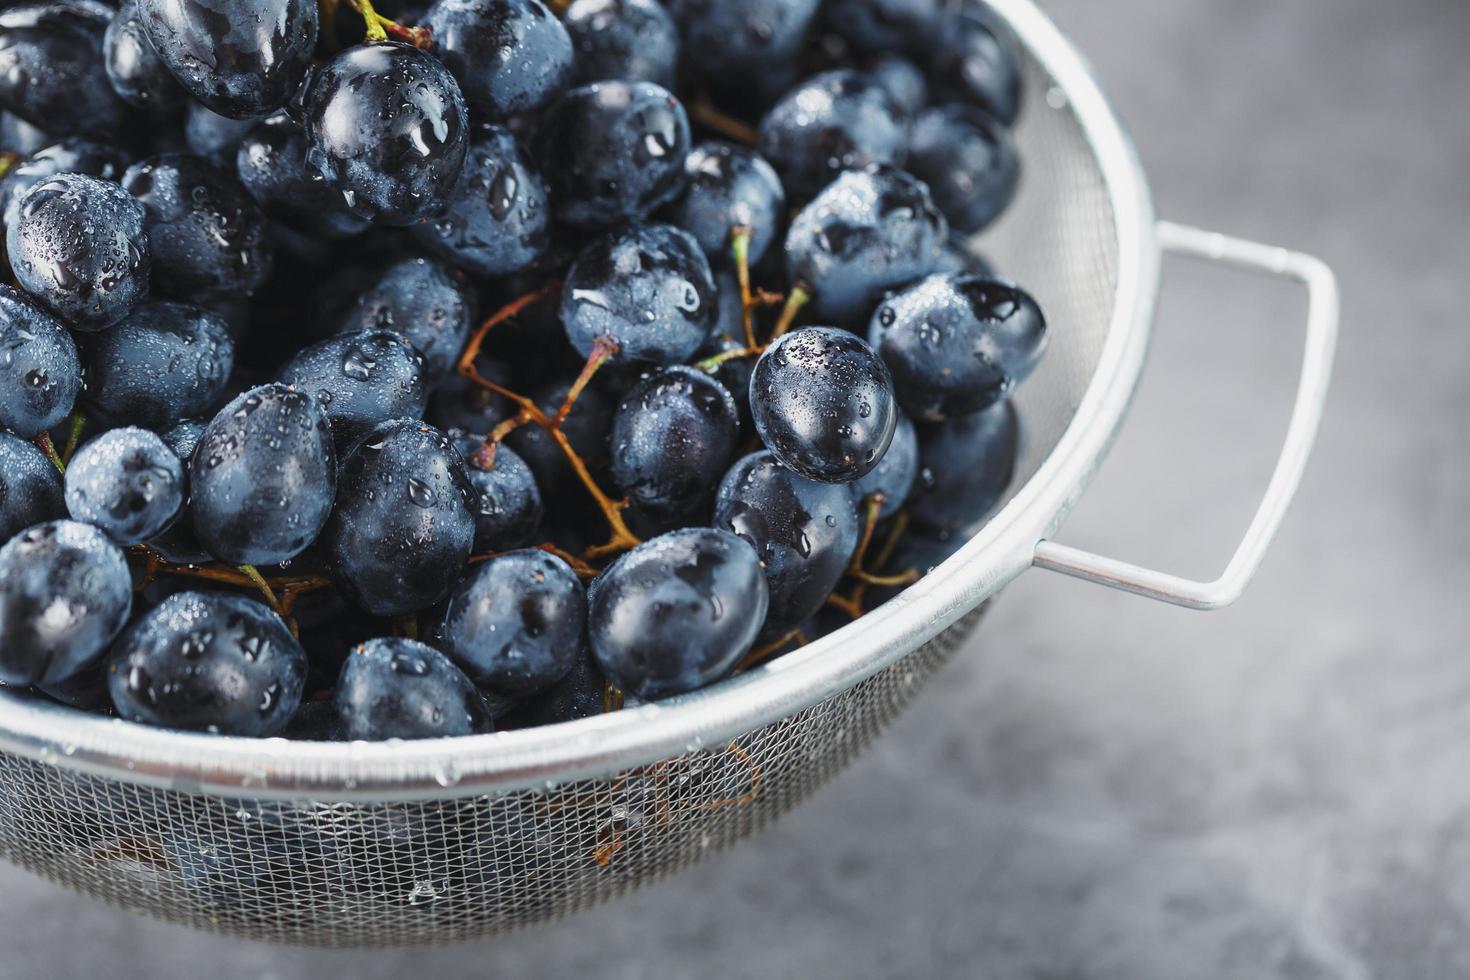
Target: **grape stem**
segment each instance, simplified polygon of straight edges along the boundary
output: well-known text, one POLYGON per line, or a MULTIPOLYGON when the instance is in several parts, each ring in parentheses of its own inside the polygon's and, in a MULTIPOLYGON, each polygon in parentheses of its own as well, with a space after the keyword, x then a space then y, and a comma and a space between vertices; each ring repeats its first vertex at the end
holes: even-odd
POLYGON ((87 421, 85 415, 79 410, 73 412, 69 420, 67 438, 61 454, 62 464, 69 465, 78 446, 87 421))
MULTIPOLYGON (((826 602, 856 620, 864 614, 863 604, 868 586, 903 586, 914 583, 920 577, 918 571, 912 568, 891 576, 874 575, 863 570, 865 554, 870 545, 883 499, 881 494, 872 494, 866 500, 864 531, 847 573, 849 577, 855 578, 856 582, 850 594, 845 596, 835 592, 827 597, 826 602)), ((875 567, 883 567, 888 561, 910 522, 905 511, 900 511, 894 517, 888 533, 873 562, 875 567)))
POLYGON ((145 545, 137 545, 132 550, 134 555, 142 557, 146 563, 143 574, 136 588, 140 590, 150 583, 160 574, 198 578, 259 591, 274 611, 280 614, 295 636, 300 634, 291 615, 296 599, 303 594, 329 588, 332 582, 324 576, 285 576, 266 578, 255 566, 243 565, 232 567, 220 564, 196 565, 175 564, 164 561, 154 550, 145 545))
POLYGON ((752 146, 758 143, 759 135, 756 129, 748 124, 718 109, 706 98, 702 97, 689 104, 688 111, 692 120, 708 129, 736 142, 752 146))
POLYGON ((812 295, 803 282, 796 282, 788 295, 775 328, 768 343, 773 342, 784 334, 793 326, 799 312, 812 299, 812 295))
POLYGON ((379 43, 388 41, 390 35, 399 40, 405 41, 419 48, 429 48, 432 42, 431 32, 425 27, 408 27, 377 13, 370 0, 345 0, 349 5, 363 17, 366 27, 366 38, 368 42, 379 43))
POLYGON ((754 304, 752 296, 749 262, 749 249, 754 231, 749 226, 735 225, 731 232, 731 250, 733 254, 742 307, 742 325, 746 348, 754 348, 756 344, 754 332, 754 304))
POLYGON ((759 665, 783 650, 794 641, 798 647, 805 645, 808 641, 803 629, 797 628, 769 643, 752 649, 737 665, 732 673, 739 673, 759 665))
POLYGON ((16 152, 7 150, 0 153, 0 177, 4 176, 22 159, 22 155, 16 152))
POLYGON ((50 460, 60 473, 64 476, 66 472, 66 464, 56 450, 49 432, 44 430, 34 436, 34 443, 50 460))

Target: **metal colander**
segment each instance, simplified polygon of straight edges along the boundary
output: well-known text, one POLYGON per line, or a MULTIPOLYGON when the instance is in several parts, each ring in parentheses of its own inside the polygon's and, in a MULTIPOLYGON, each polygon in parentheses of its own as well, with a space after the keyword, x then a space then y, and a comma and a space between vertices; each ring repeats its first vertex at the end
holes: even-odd
POLYGON ((1026 445, 1011 496, 957 556, 860 622, 707 691, 558 726, 450 740, 370 744, 287 743, 168 732, 79 713, 16 693, 0 693, 0 854, 57 882, 160 918, 244 936, 325 946, 384 946, 470 939, 567 914, 674 871, 763 827, 837 773, 885 727, 965 639, 990 596, 1027 567, 1039 565, 1187 605, 1210 608, 1231 601, 1249 580, 1294 491, 1320 415, 1335 333, 1336 295, 1330 272, 1308 257, 1153 221, 1146 185, 1125 137, 1079 56, 1028 0, 992 0, 1015 31, 1024 53, 1031 100, 1016 132, 1027 167, 1023 189, 1006 219, 976 244, 1039 297, 1053 327, 1049 354, 1018 395, 1026 445), (1298 278, 1310 287, 1307 357, 1287 444, 1260 511, 1224 575, 1212 583, 1188 582, 1047 541, 1082 492, 1121 423, 1142 366, 1156 291, 1161 247, 1298 278))

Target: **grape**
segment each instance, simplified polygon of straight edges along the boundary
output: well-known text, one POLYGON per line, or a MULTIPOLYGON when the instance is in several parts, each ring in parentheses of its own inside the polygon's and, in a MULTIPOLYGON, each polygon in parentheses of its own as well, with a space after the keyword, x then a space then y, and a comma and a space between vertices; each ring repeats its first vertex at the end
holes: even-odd
POLYGON ((305 127, 282 111, 254 124, 239 138, 231 162, 241 183, 271 218, 299 231, 328 238, 346 237, 360 233, 368 227, 367 222, 348 211, 341 195, 331 186, 308 170, 307 157, 310 149, 305 127))
POLYGON ((340 192, 349 211, 363 218, 388 225, 410 225, 437 212, 463 168, 468 141, 468 114, 458 85, 444 65, 423 51, 396 42, 358 45, 340 53, 315 74, 305 97, 305 117, 309 142, 308 165, 340 192))
POLYGON ((927 81, 923 73, 914 63, 901 55, 886 52, 877 55, 866 63, 865 69, 875 82, 886 90, 895 103, 906 116, 914 117, 928 104, 929 94, 927 81))
POLYGON ((79 332, 103 330, 125 317, 149 289, 150 253, 143 206, 115 183, 76 173, 62 173, 38 182, 19 200, 17 220, 7 226, 7 244, 12 270, 19 285, 79 332))
POLYGON ((938 21, 942 4, 940 0, 830 0, 825 9, 826 22, 833 30, 853 45, 864 50, 912 49, 920 45, 930 37, 938 21))
POLYGON ((787 333, 771 344, 758 360, 751 378, 750 403, 756 429, 764 443, 786 466, 802 476, 822 482, 850 482, 871 471, 888 448, 897 421, 891 377, 881 360, 863 340, 841 329, 812 326, 787 333))
POLYGON ((562 295, 562 318, 570 344, 586 357, 591 354, 595 343, 603 337, 617 343, 614 361, 665 364, 686 361, 706 342, 717 313, 714 284, 709 264, 694 237, 668 225, 633 225, 594 241, 580 253, 567 276, 562 295))
POLYGON ((562 18, 574 47, 576 79, 582 83, 613 79, 649 81, 669 89, 674 84, 679 52, 678 30, 671 15, 658 0, 574 0, 562 18))
POLYGON ((759 151, 775 167, 787 192, 799 200, 810 199, 842 172, 877 164, 902 164, 908 141, 908 118, 886 89, 867 73, 842 68, 813 76, 786 94, 766 114, 760 125, 759 151))
POLYGON ((1007 130, 974 106, 952 104, 926 110, 914 120, 907 168, 929 186, 933 199, 955 233, 972 234, 983 230, 1005 211, 1015 195, 1020 176, 1020 157, 1007 130))
POLYGON ((329 700, 319 701, 303 701, 280 737, 293 741, 330 742, 348 741, 347 732, 336 704, 329 700))
POLYGON ((70 137, 56 143, 43 147, 8 171, 0 182, 0 213, 6 226, 14 224, 19 218, 19 201, 32 186, 44 179, 60 173, 80 173, 103 178, 110 181, 116 180, 124 170, 125 164, 122 152, 113 146, 82 138, 70 137))
POLYGON ((190 591, 174 594, 140 618, 117 641, 110 658, 110 689, 117 711, 127 720, 165 728, 262 737, 281 734, 300 703, 306 671, 306 655, 281 618, 258 601, 238 595, 190 591))
POLYGON ((346 659, 333 700, 347 739, 370 741, 460 736, 488 731, 491 726, 486 708, 471 680, 442 653, 425 644, 406 638, 379 638, 357 646, 346 659))
POLYGON ((933 203, 926 186, 905 172, 887 166, 844 173, 801 210, 793 221, 784 244, 790 280, 803 283, 815 294, 813 312, 840 325, 869 315, 874 304, 888 291, 918 279, 932 270, 947 235, 946 222, 933 203))
POLYGON ((897 423, 891 443, 874 468, 850 485, 855 501, 860 502, 876 494, 882 494, 883 500, 878 516, 881 520, 890 517, 903 507, 915 483, 919 466, 919 451, 915 426, 902 411, 896 409, 897 423))
POLYGON ((473 289, 463 277, 435 259, 412 255, 373 272, 367 285, 353 290, 349 306, 337 316, 338 332, 344 334, 367 330, 393 330, 404 336, 424 357, 423 372, 426 384, 432 387, 443 379, 452 369, 469 336, 472 324, 474 303, 473 289))
POLYGON ((384 422, 366 433, 341 463, 336 507, 321 537, 330 576, 340 592, 360 608, 375 615, 388 616, 417 612, 439 601, 449 593, 471 553, 475 530, 475 493, 468 480, 461 457, 441 432, 417 420, 399 419, 384 422))
POLYGON ((607 694, 607 683, 592 653, 588 650, 578 654, 568 674, 545 691, 519 702, 501 721, 501 728, 513 729, 560 723, 603 713, 607 694))
POLYGON ((436 645, 463 669, 477 685, 504 695, 523 697, 545 690, 567 675, 585 642, 586 593, 578 577, 562 559, 543 551, 531 549, 504 553, 474 566, 450 596, 436 634, 436 645))
MULTIPOLYGON (((583 391, 562 426, 562 434, 595 476, 601 476, 610 465, 609 426, 616 401, 595 385, 583 391)), ((512 432, 506 440, 530 467, 545 498, 564 504, 568 496, 585 497, 578 479, 560 448, 540 426, 524 425, 512 432)), ((558 379, 542 383, 531 390, 531 397, 535 403, 554 411, 563 402, 571 383, 570 379, 558 379)))
MULTIPOLYGON (((454 372, 434 391, 425 417, 430 423, 443 430, 455 429, 472 432, 488 433, 500 422, 518 411, 507 399, 489 391, 477 383, 454 372)), ((509 364, 481 358, 477 360, 477 370, 482 377, 511 384, 513 376, 509 364)))
POLYGON ((26 527, 67 516, 61 475, 48 458, 32 444, 9 432, 0 431, 0 540, 8 541, 26 527))
POLYGON ((186 144, 190 152, 206 158, 217 166, 227 167, 236 159, 237 149, 244 137, 258 122, 253 119, 233 119, 217 114, 198 102, 190 101, 186 106, 184 127, 186 144))
POLYGON ((109 429, 80 447, 65 473, 65 496, 68 509, 73 519, 99 527, 120 546, 136 545, 162 532, 181 512, 186 497, 185 470, 177 455, 153 433, 136 427, 109 429))
POLYGON ((80 362, 73 338, 56 319, 25 294, 0 283, 0 425, 26 438, 31 438, 61 423, 71 412, 81 387, 80 362))
POLYGON ((680 28, 684 50, 701 74, 712 77, 726 73, 748 76, 770 67, 773 63, 789 61, 796 55, 815 16, 820 0, 674 0, 668 6, 680 28))
POLYGON ((235 341, 223 317, 201 307, 171 302, 144 302, 112 329, 85 337, 82 348, 87 380, 86 401, 92 417, 113 425, 134 425, 156 430, 166 428, 180 420, 206 415, 220 402, 234 363, 235 341))
POLYGON ((933 276, 888 299, 875 312, 867 335, 890 369, 899 402, 916 419, 935 421, 976 412, 1003 398, 1029 375, 1041 356, 1046 341, 1046 324, 1040 308, 1026 292, 1004 280, 974 276, 933 276))
POLYGON ((482 553, 504 551, 525 546, 531 542, 540 526, 544 512, 542 498, 531 469, 511 447, 503 445, 496 447, 492 466, 482 469, 475 458, 484 443, 482 436, 451 433, 456 449, 466 461, 466 473, 476 493, 474 550, 482 553))
POLYGON ((688 192, 664 212, 668 222, 691 233, 713 265, 728 265, 732 262, 731 233, 735 225, 749 229, 748 262, 753 265, 761 261, 784 221, 786 204, 783 187, 775 171, 765 159, 750 149, 723 141, 706 141, 696 146, 685 159, 688 192))
POLYGON ((952 235, 941 251, 933 271, 937 275, 969 275, 995 279, 995 273, 989 261, 966 242, 957 241, 952 235))
POLYGON ((589 598, 588 635, 597 662, 613 683, 640 698, 652 700, 698 689, 726 676, 750 649, 764 623, 769 600, 767 585, 755 549, 735 535, 711 528, 686 528, 657 537, 620 556, 598 579, 589 598))
POLYGON ((126 0, 113 17, 104 35, 103 48, 104 65, 107 77, 117 95, 126 102, 155 116, 166 116, 182 108, 188 95, 155 50, 145 31, 137 0, 126 0))
POLYGON ((713 526, 733 533, 752 544, 761 562, 770 591, 770 606, 762 636, 770 640, 787 634, 817 611, 844 574, 859 540, 860 522, 848 487, 810 481, 785 468, 769 450, 746 455, 732 466, 717 489, 713 526))
MULTIPOLYGON (((210 561, 212 556, 203 547, 194 530, 193 519, 186 499, 184 510, 171 526, 148 541, 148 546, 165 561, 180 564, 201 564, 210 561)), ((160 440, 183 462, 186 472, 190 467, 195 450, 205 430, 205 423, 195 420, 186 420, 160 433, 160 440)))
POLYGON ((28 156, 57 141, 56 137, 9 112, 0 111, 0 145, 21 156, 28 156))
POLYGON ((459 81, 468 102, 486 119, 498 120, 542 108, 568 86, 573 72, 573 48, 566 29, 540 0, 438 0, 423 17, 423 23, 432 33, 435 52, 459 81))
POLYGON ((112 89, 102 58, 103 39, 114 12, 108 6, 88 0, 53 0, 49 2, 18 3, 0 11, 0 106, 31 124, 57 135, 115 135, 125 130, 128 120, 128 107, 112 89))
POLYGON ((1015 410, 1009 401, 1002 401, 980 412, 956 417, 944 422, 926 424, 919 427, 920 471, 908 505, 910 516, 918 524, 937 532, 967 533, 994 508, 1013 478, 1019 441, 1019 429, 1015 410))
POLYGON ((74 676, 96 661, 127 621, 132 602, 132 582, 124 555, 97 527, 67 520, 54 520, 23 529, 0 548, 0 637, 0 682, 14 686, 58 682, 74 676))
POLYGON ((1019 115, 1022 92, 1020 58, 1009 32, 987 6, 974 0, 967 0, 946 10, 931 35, 929 65, 935 90, 949 100, 971 102, 1006 126, 1012 125, 1019 115))
POLYGON ((353 442, 375 426, 391 419, 421 419, 426 406, 427 390, 422 356, 401 334, 388 330, 368 330, 338 335, 301 350, 281 369, 277 381, 312 394, 330 423, 338 453, 345 454, 353 442))
POLYGON ((235 119, 259 118, 285 105, 306 78, 318 36, 318 10, 316 0, 230 0, 226 3, 167 0, 137 0, 143 26, 158 55, 193 97, 216 113, 235 119))
POLYGON ((316 538, 331 512, 337 483, 337 468, 328 419, 310 395, 276 383, 248 389, 220 410, 203 432, 190 465, 190 506, 199 540, 214 557, 232 564, 277 564, 298 555, 316 538))

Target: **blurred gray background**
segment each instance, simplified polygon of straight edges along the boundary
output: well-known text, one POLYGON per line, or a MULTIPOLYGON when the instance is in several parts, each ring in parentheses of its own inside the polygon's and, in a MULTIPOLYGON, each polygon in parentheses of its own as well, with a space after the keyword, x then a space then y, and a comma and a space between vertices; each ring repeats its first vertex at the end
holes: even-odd
MULTIPOLYGON (((1448 978, 1470 976, 1470 527, 1465 513, 1470 421, 1470 233, 1470 4, 1457 0, 1050 0, 1048 9, 1090 57, 1137 142, 1163 216, 1319 253, 1336 267, 1344 286, 1344 332, 1332 407, 1299 501, 1251 593, 1223 614, 1191 614, 1034 571, 1007 590, 973 643, 866 758, 770 832, 673 880, 576 919, 492 943, 435 952, 324 954, 214 939, 113 911, 8 867, 0 868, 4 977, 241 978, 565 977, 978 977, 1005 980, 1191 980, 1195 978, 1448 978)), ((1275 456, 1298 366, 1303 302, 1291 289, 1170 262, 1147 381, 1123 439, 1063 537, 1070 542, 1197 575, 1216 572, 1248 519, 1275 456)))

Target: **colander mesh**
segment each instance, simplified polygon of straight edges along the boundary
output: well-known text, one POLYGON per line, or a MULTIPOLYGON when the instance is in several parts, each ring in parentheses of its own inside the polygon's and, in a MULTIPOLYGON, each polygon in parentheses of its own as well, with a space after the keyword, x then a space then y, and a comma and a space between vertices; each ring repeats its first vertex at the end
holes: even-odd
MULTIPOLYGON (((48 878, 122 906, 175 922, 250 937, 323 946, 415 945, 473 938, 564 915, 675 871, 768 823, 836 774, 885 727, 957 648, 981 614, 978 608, 901 661, 822 702, 722 745, 705 746, 610 777, 494 796, 373 804, 268 802, 197 795, 79 774, 58 758, 36 760, 0 752, 0 854, 48 878)), ((1017 130, 1026 168, 1021 194, 1001 226, 976 243, 1008 275, 1037 293, 1052 324, 1051 350, 1018 395, 1027 443, 1015 486, 1028 479, 1070 422, 1099 358, 1115 304, 1117 255, 1113 213, 1096 158, 1066 101, 1034 62, 1028 66, 1030 103, 1017 130)))

